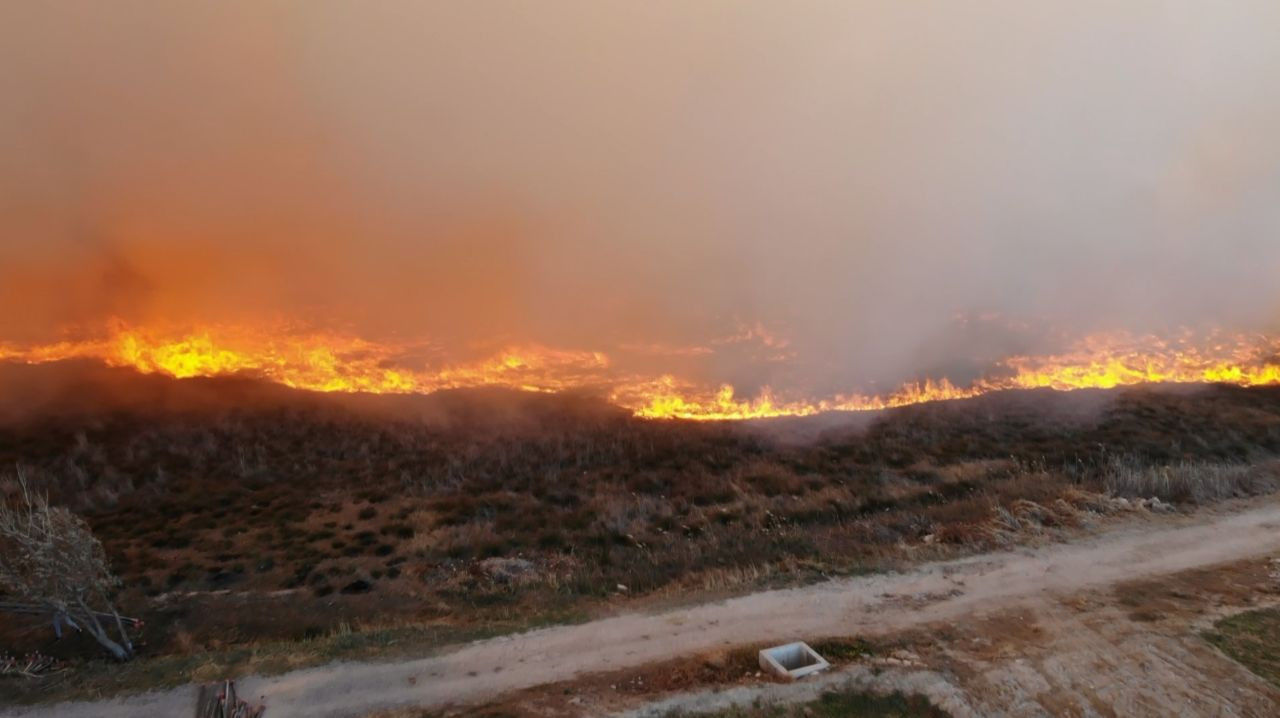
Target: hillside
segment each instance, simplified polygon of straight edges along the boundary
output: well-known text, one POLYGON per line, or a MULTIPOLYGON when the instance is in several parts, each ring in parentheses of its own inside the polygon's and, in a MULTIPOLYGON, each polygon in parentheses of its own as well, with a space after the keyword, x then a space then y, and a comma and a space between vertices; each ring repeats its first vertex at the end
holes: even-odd
MULTIPOLYGON (((1156 387, 1106 392, 1016 392, 860 415, 742 424, 644 421, 585 397, 478 391, 419 397, 338 396, 297 392, 247 379, 172 380, 86 365, 4 366, 0 465, 21 468, 31 482, 88 519, 125 584, 122 605, 145 621, 143 656, 176 656, 330 635, 341 626, 412 626, 438 641, 588 615, 607 604, 784 585, 1027 541, 1028 526, 1049 533, 1087 524, 1112 509, 1103 494, 1159 497, 1175 506, 1271 490, 1277 479, 1264 461, 1280 453, 1280 388, 1156 387)), ((0 617, 0 644, 78 658, 94 654, 87 645, 51 641, 47 625, 0 617)), ((0 485, 13 491, 12 467, 0 485)), ((318 659, 291 654, 290 665, 318 659)))

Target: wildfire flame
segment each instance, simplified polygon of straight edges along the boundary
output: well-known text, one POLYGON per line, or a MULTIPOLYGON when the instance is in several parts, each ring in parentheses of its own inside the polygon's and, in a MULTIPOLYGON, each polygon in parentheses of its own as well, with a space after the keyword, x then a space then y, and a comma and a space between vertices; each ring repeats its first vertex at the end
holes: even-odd
POLYGON ((945 377, 909 382, 886 394, 851 393, 822 399, 786 399, 766 388, 753 398, 739 398, 731 385, 707 387, 669 375, 636 376, 617 373, 604 352, 556 349, 538 345, 508 346, 477 361, 414 369, 408 357, 421 356, 426 347, 403 343, 374 342, 339 333, 235 326, 206 327, 195 331, 169 331, 131 327, 116 322, 103 338, 24 346, 0 343, 0 361, 36 363, 79 358, 97 359, 109 365, 181 378, 247 373, 299 389, 329 392, 424 393, 453 388, 500 386, 528 391, 551 392, 587 387, 605 390, 611 401, 646 419, 728 420, 810 415, 823 412, 877 410, 931 401, 968 398, 995 391, 1046 387, 1061 390, 1104 388, 1150 383, 1227 383, 1245 386, 1280 384, 1280 340, 1254 335, 1217 335, 1201 339, 1188 332, 1172 340, 1117 332, 1087 336, 1065 353, 1042 356, 1011 356, 999 362, 987 376, 960 387, 945 377))

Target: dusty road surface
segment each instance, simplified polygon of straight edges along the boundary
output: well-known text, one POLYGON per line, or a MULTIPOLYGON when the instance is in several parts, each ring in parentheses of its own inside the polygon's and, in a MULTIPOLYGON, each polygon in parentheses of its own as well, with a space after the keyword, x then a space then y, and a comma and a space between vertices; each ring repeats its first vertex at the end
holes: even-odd
MULTIPOLYGON (((909 572, 847 579, 795 589, 765 592, 715 603, 650 614, 631 614, 474 643, 434 657, 390 663, 340 663, 269 677, 251 677, 240 682, 242 696, 264 698, 270 718, 359 716, 375 709, 482 701, 512 691, 598 671, 642 665, 681 653, 709 650, 737 644, 828 636, 889 634, 940 621, 973 620, 1008 611, 1054 612, 1065 594, 1280 552, 1280 502, 1273 500, 1235 512, 1146 520, 1074 542, 926 565, 909 572)), ((0 709, 0 715, 72 718, 129 718, 188 715, 194 704, 194 689, 175 690, 108 701, 0 709)))
MULTIPOLYGON (((1244 610, 1280 605, 1280 587, 1272 561, 1253 559, 1083 591, 948 623, 936 623, 873 640, 896 648, 859 658, 815 679, 787 684, 745 677, 660 696, 637 695, 631 690, 604 690, 606 685, 583 679, 574 680, 572 694, 566 698, 559 684, 522 691, 502 699, 504 706, 531 706, 533 715, 611 716, 615 718, 664 718, 672 713, 699 714, 761 704, 793 704, 813 701, 829 690, 885 695, 894 692, 922 696, 954 718, 1052 718, 1056 716, 1150 718, 1189 716, 1223 718, 1273 718, 1280 713, 1280 689, 1218 651, 1202 635, 1217 619, 1244 610)), ((642 668, 606 674, 621 683, 642 668)), ((662 668, 652 668, 649 684, 660 684, 662 668)))

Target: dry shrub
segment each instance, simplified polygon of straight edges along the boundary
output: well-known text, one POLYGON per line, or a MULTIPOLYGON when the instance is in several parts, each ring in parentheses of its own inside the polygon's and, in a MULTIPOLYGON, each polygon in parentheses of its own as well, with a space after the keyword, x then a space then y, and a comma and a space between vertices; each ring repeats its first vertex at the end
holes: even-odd
POLYGON ((496 530, 493 521, 478 521, 455 526, 446 526, 414 540, 414 545, 429 546, 440 553, 449 556, 457 557, 476 556, 483 557, 501 555, 500 547, 505 546, 507 539, 496 530))
POLYGON ((941 526, 934 533, 936 542, 947 545, 981 547, 991 545, 996 536, 989 523, 954 523, 941 526))
POLYGON ((1063 502, 1076 512, 1078 517, 1087 512, 1102 514, 1111 510, 1111 506, 1104 495, 1075 487, 1067 487, 1058 500, 1063 502))
POLYGON ((1054 518, 1056 525, 1067 527, 1076 527, 1084 524, 1084 518, 1081 511, 1068 501, 1062 498, 1058 498, 1047 508, 1054 518))
POLYGON ((65 624, 87 632, 119 661, 133 657, 134 649, 123 620, 111 601, 120 581, 110 570, 103 547, 83 520, 65 508, 51 506, 44 495, 30 490, 20 469, 17 478, 20 495, 11 501, 0 501, 0 591, 18 600, 33 612, 43 612, 58 626, 65 624), (112 623, 118 636, 113 638, 109 630, 112 623))

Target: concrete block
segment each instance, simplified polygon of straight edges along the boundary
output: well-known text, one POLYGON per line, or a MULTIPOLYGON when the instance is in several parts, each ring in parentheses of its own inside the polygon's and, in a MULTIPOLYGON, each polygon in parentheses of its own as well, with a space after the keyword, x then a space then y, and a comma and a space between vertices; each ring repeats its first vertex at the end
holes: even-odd
POLYGON ((828 669, 831 664, 804 642, 794 642, 759 651, 759 664, 763 670, 781 677, 793 680, 828 669))

